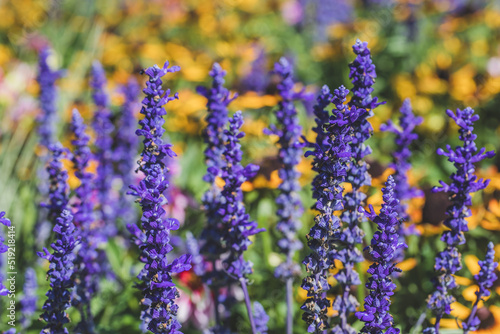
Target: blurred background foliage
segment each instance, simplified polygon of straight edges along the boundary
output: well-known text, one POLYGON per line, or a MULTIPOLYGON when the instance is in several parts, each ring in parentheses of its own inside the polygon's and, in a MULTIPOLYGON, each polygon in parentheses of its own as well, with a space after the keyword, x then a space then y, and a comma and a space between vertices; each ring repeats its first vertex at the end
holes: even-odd
MULTIPOLYGON (((342 84, 349 88, 348 65, 354 58, 351 47, 357 38, 368 41, 378 73, 374 94, 388 103, 379 107, 371 122, 376 133, 369 143, 373 150, 370 160, 373 185, 369 190, 369 204, 381 205, 381 185, 391 172, 387 167, 394 147, 393 135, 379 132, 380 123, 396 118, 403 99, 410 97, 416 114, 424 116, 424 123, 416 129, 420 139, 413 144, 411 182, 423 188, 427 197, 411 202, 411 216, 423 237, 410 237, 407 258, 401 265, 405 272, 399 280, 394 302, 395 323, 406 333, 418 333, 426 310, 425 299, 432 290, 434 255, 444 247, 439 238, 444 211, 448 203, 446 196, 430 193, 430 188, 453 171, 453 166, 434 152, 439 147, 458 143, 457 127, 446 117, 445 110, 472 106, 482 118, 477 122, 478 145, 498 151, 500 140, 500 5, 496 1, 469 0, 358 0, 110 0, 106 1, 46 0, 18 0, 0 2, 0 207, 7 212, 17 229, 17 266, 20 273, 30 266, 36 266, 39 281, 40 309, 49 283, 44 281, 47 264, 37 259, 34 251, 43 247, 35 241, 38 202, 36 171, 39 165, 35 118, 38 113, 36 73, 37 52, 46 44, 54 48, 50 61, 53 67, 66 69, 66 75, 59 82, 59 139, 69 148, 71 139, 67 132, 72 108, 77 107, 89 121, 94 111, 88 86, 89 67, 94 59, 100 60, 108 73, 108 90, 116 114, 123 99, 116 89, 132 75, 142 82, 140 69, 168 60, 182 70, 169 78, 166 85, 179 93, 180 99, 169 103, 166 130, 179 157, 172 168, 171 215, 184 222, 179 237, 189 231, 198 236, 205 223, 199 199, 208 186, 201 181, 204 171, 201 132, 204 125, 205 99, 195 93, 195 86, 211 84, 207 73, 215 60, 228 72, 226 85, 241 96, 230 105, 231 110, 243 109, 245 117, 244 162, 254 162, 261 166, 261 172, 244 186, 246 203, 252 218, 269 231, 257 236, 247 256, 255 263, 250 290, 253 300, 259 300, 270 315, 270 333, 283 333, 285 309, 283 284, 273 277, 273 268, 283 260, 275 244, 279 237, 274 229, 276 188, 278 184, 275 138, 263 135, 262 130, 275 120, 271 114, 278 100, 275 94, 276 78, 268 74, 274 62, 284 55, 295 64, 298 86, 315 93, 325 83, 334 89, 342 84)), ((139 294, 131 285, 139 269, 137 250, 127 243, 127 232, 107 245, 106 251, 116 275, 116 281, 104 283, 103 291, 92 303, 99 333, 139 333, 139 294)), ((487 240, 493 240, 500 255, 500 160, 499 156, 481 165, 478 174, 492 180, 488 189, 475 195, 471 231, 464 246, 464 268, 460 273, 460 294, 452 316, 467 319, 474 296, 472 277, 478 270, 477 259, 484 257, 487 240)), ((205 288, 193 272, 176 277, 182 292, 180 316, 186 333, 200 333, 210 319, 211 305, 205 288)), ((484 323, 479 333, 500 333, 499 283, 495 291, 479 314, 484 323)), ((312 204, 310 160, 304 159, 300 166, 303 202, 307 208, 312 204)), ((231 319, 233 329, 239 333, 250 332, 243 307, 237 305, 231 319)), ((311 105, 300 106, 300 117, 307 138, 312 139, 311 105)), ((298 307, 305 298, 296 280, 296 333, 306 332, 298 307)), ((302 242, 312 223, 313 210, 306 210, 303 220, 302 242)), ((453 333, 457 323, 451 317, 442 323, 453 333)), ((370 240, 375 226, 365 224, 366 242, 370 240)), ((42 324, 35 320, 28 333, 39 333, 42 324)), ((78 322, 78 314, 71 311, 72 325, 78 322)), ((19 274, 17 284, 20 292, 23 276, 19 274)), ((77 180, 70 176, 71 187, 77 186, 77 180)), ((307 246, 296 259, 301 260, 307 251, 307 246)), ((182 251, 182 240, 177 240, 178 248, 182 251)), ((365 289, 359 289, 358 296, 363 297, 365 289)), ((369 264, 367 260, 361 267, 364 271, 369 264)), ((8 328, 2 319, 0 329, 8 328)))

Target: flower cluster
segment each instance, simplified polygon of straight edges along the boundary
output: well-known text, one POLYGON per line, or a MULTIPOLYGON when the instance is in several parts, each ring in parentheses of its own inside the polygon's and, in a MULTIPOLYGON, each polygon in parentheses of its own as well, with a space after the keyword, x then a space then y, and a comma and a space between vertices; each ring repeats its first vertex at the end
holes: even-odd
POLYGON ((126 191, 129 185, 133 183, 133 178, 134 162, 136 158, 138 143, 137 136, 134 135, 136 125, 135 114, 136 103, 138 105, 138 98, 140 91, 140 87, 135 79, 131 79, 119 89, 124 97, 124 101, 119 118, 119 124, 117 128, 115 140, 114 155, 113 161, 116 167, 116 175, 122 180, 122 189, 118 200, 116 214, 125 226, 130 223, 136 221, 136 213, 132 205, 131 197, 126 195, 126 191))
POLYGON ((231 97, 229 90, 224 87, 224 77, 226 73, 217 62, 209 73, 213 80, 211 88, 201 87, 197 88, 198 93, 207 98, 207 108, 208 112, 205 118, 207 125, 203 133, 203 138, 207 146, 204 152, 207 168, 207 172, 202 179, 210 184, 210 188, 203 194, 202 201, 206 212, 207 220, 207 224, 200 237, 204 242, 201 251, 212 264, 213 270, 207 274, 206 280, 213 284, 220 273, 216 270, 216 261, 220 260, 221 254, 225 253, 225 248, 221 244, 221 240, 223 227, 218 212, 221 190, 215 183, 216 177, 220 176, 223 168, 226 164, 223 157, 225 139, 224 130, 227 124, 228 118, 228 112, 227 108, 229 104, 236 96, 231 97))
POLYGON ((164 133, 163 125, 166 112, 163 105, 170 101, 178 98, 178 93, 170 97, 170 90, 163 91, 161 78, 166 74, 176 72, 180 70, 179 66, 168 67, 170 63, 166 62, 162 68, 155 65, 143 71, 149 78, 143 91, 146 95, 142 102, 141 114, 145 117, 139 123, 141 128, 136 131, 137 136, 143 136, 144 149, 141 154, 138 169, 145 175, 138 186, 130 186, 132 195, 136 196, 142 208, 141 229, 132 223, 127 226, 140 245, 141 254, 140 259, 145 265, 138 277, 141 282, 137 285, 142 291, 144 297, 141 302, 144 308, 142 319, 149 319, 148 330, 154 333, 178 333, 181 326, 176 318, 178 307, 174 301, 179 295, 176 287, 172 280, 172 275, 190 269, 191 256, 184 255, 169 262, 167 255, 173 248, 170 242, 170 231, 179 229, 179 223, 176 219, 164 217, 165 211, 162 206, 167 202, 163 194, 169 185, 166 179, 167 169, 165 165, 165 158, 177 156, 171 149, 171 145, 163 142, 162 137, 164 133))
POLYGON ((445 156, 454 164, 456 171, 450 176, 451 184, 440 181, 441 186, 433 188, 434 192, 447 192, 452 203, 446 210, 447 217, 443 223, 448 229, 444 231, 441 240, 446 243, 446 248, 436 256, 435 268, 439 276, 434 280, 435 290, 428 300, 428 306, 436 314, 436 322, 434 328, 428 328, 425 333, 438 333, 440 321, 444 314, 449 314, 451 310, 450 306, 455 298, 448 292, 456 287, 454 274, 462 268, 460 253, 457 246, 465 243, 464 232, 469 231, 466 218, 472 216, 469 207, 471 203, 471 194, 483 189, 488 185, 489 181, 478 180, 474 173, 475 169, 474 164, 486 158, 494 157, 494 151, 485 152, 485 148, 478 149, 474 141, 478 137, 473 133, 474 127, 474 122, 478 120, 479 116, 474 114, 474 110, 469 107, 463 110, 457 109, 456 114, 447 109, 447 115, 454 120, 459 127, 459 139, 463 142, 463 146, 458 146, 454 149, 447 145, 447 152, 440 148, 436 152, 445 156))
POLYGON ((226 142, 223 154, 226 162, 226 166, 222 168, 221 177, 225 183, 221 193, 221 198, 218 212, 224 225, 222 241, 229 252, 228 256, 223 260, 223 264, 227 273, 231 276, 239 279, 243 278, 252 273, 252 264, 244 259, 243 254, 251 243, 249 237, 265 230, 257 228, 257 224, 253 221, 249 221, 249 216, 246 212, 243 202, 243 193, 241 189, 241 185, 256 174, 259 169, 256 165, 250 164, 244 167, 241 165, 242 154, 240 140, 246 133, 239 131, 243 123, 243 116, 239 110, 229 120, 229 128, 224 130, 226 142))
POLYGON ((56 103, 57 99, 57 93, 55 83, 62 75, 63 71, 55 71, 50 68, 47 61, 50 54, 50 48, 45 48, 40 52, 39 59, 39 63, 37 81, 39 85, 40 89, 39 101, 40 103, 41 112, 37 120, 38 122, 38 133, 40 137, 40 144, 47 148, 54 142, 55 123, 57 115, 56 103))
MULTIPOLYGON (((396 198, 400 199, 397 208, 398 216, 405 221, 409 221, 409 216, 407 212, 407 202, 413 198, 423 196, 423 192, 419 189, 411 187, 408 182, 407 172, 412 168, 409 160, 411 153, 409 147, 412 142, 418 139, 418 135, 414 131, 415 127, 423 122, 422 117, 416 117, 412 112, 410 99, 406 99, 400 109, 401 115, 399 119, 399 128, 390 120, 385 124, 380 127, 381 131, 390 131, 396 135, 395 142, 397 147, 393 154, 393 161, 390 166, 395 170, 394 179, 396 186, 395 188, 396 198)), ((411 233, 411 229, 404 229, 402 223, 400 228, 398 228, 400 239, 404 242, 404 235, 411 233)), ((401 248, 400 253, 396 258, 398 260, 403 260, 401 248)))
POLYGON ((300 272, 300 268, 293 261, 294 253, 303 246, 297 237, 297 232, 301 226, 300 218, 304 211, 299 194, 300 186, 298 179, 300 175, 296 167, 300 161, 304 144, 300 142, 302 131, 295 106, 293 101, 308 100, 311 96, 303 91, 294 92, 293 69, 290 63, 283 57, 275 64, 274 73, 280 77, 280 81, 277 87, 281 100, 276 113, 277 125, 272 124, 270 128, 265 130, 266 134, 279 136, 277 144, 279 148, 278 158, 281 166, 279 176, 282 181, 279 186, 280 194, 276 200, 278 208, 277 215, 279 220, 276 226, 277 230, 284 236, 277 243, 282 253, 286 255, 286 261, 277 267, 274 275, 285 280, 300 272))
POLYGON ((479 302, 484 298, 490 296, 491 294, 490 290, 493 286, 498 277, 495 271, 498 266, 498 263, 494 261, 495 254, 494 245, 491 241, 488 245, 488 250, 484 261, 479 261, 480 272, 473 276, 479 287, 478 291, 475 293, 477 297, 470 315, 467 322, 462 322, 463 331, 476 331, 481 323, 479 318, 476 315, 479 302))
POLYGON ((112 134, 114 127, 111 119, 112 115, 109 106, 108 97, 106 91, 106 76, 101 64, 96 61, 92 66, 90 85, 92 89, 92 97, 96 107, 92 125, 96 135, 95 144, 96 150, 94 155, 98 163, 95 185, 99 206, 100 217, 103 225, 102 231, 104 237, 114 235, 116 229, 114 216, 115 210, 111 194, 113 175, 113 163, 112 134))
MULTIPOLYGON (((1 224, 8 227, 11 226, 11 221, 7 218, 5 216, 5 212, 1 211, 3 212, 0 212, 0 224, 1 224)), ((8 294, 9 290, 4 286, 2 282, 3 278, 1 274, 0 275, 0 296, 4 296, 8 294)), ((8 246, 4 244, 5 240, 0 234, 0 255, 8 251, 8 246)))
POLYGON ((320 212, 315 218, 315 224, 307 235, 308 245, 312 251, 303 261, 309 276, 304 279, 301 286, 307 293, 307 299, 301 308, 304 312, 303 318, 308 325, 308 333, 322 331, 329 327, 327 320, 327 310, 331 303, 326 297, 326 293, 330 288, 327 279, 329 269, 334 268, 334 259, 331 255, 333 240, 337 239, 341 226, 340 220, 333 212, 343 209, 342 195, 344 190, 341 184, 345 179, 351 158, 351 149, 349 145, 351 138, 351 116, 344 102, 349 91, 342 86, 331 94, 328 87, 324 86, 315 108, 317 125, 314 131, 318 134, 315 144, 309 144, 314 150, 306 152, 306 156, 314 155, 313 169, 317 174, 313 181, 313 197, 317 200, 313 208, 320 212), (336 105, 329 117, 324 110, 332 99, 336 105))
POLYGON ((387 178, 386 187, 382 189, 384 202, 379 215, 376 215, 371 204, 368 211, 364 211, 361 207, 359 211, 364 212, 366 216, 376 224, 378 229, 375 233, 368 248, 370 254, 375 262, 369 266, 368 272, 371 276, 366 284, 366 288, 370 289, 370 294, 365 298, 364 311, 356 312, 356 316, 365 323, 361 333, 380 334, 378 333, 396 334, 401 331, 393 327, 393 318, 389 311, 391 302, 390 298, 394 293, 396 286, 391 277, 394 272, 400 272, 401 270, 395 266, 395 261, 398 254, 397 250, 408 246, 399 240, 398 227, 401 223, 399 216, 398 209, 399 201, 396 194, 396 184, 392 175, 387 178))
POLYGON ((67 205, 68 199, 67 173, 62 167, 61 158, 67 151, 61 144, 58 143, 49 145, 52 153, 52 158, 47 168, 51 181, 51 186, 49 196, 51 200, 49 207, 51 215, 49 217, 55 222, 53 230, 56 234, 56 239, 51 245, 53 251, 52 255, 47 248, 43 248, 43 252, 38 252, 39 256, 49 261, 50 265, 47 275, 51 288, 46 294, 47 298, 43 307, 44 312, 41 316, 47 323, 42 332, 55 333, 69 333, 63 326, 70 321, 65 310, 71 306, 71 290, 75 286, 74 271, 74 261, 76 256, 74 250, 80 240, 73 222, 73 217, 67 205))

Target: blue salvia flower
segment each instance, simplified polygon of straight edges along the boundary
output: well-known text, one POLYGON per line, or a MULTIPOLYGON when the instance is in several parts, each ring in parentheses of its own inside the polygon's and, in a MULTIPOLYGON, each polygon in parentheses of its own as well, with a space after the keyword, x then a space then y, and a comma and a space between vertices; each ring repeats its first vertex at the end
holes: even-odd
POLYGON ((212 270, 205 273, 204 279, 211 287, 214 293, 216 317, 217 326, 220 321, 218 311, 218 294, 215 286, 223 283, 226 276, 218 267, 222 254, 226 252, 226 248, 221 242, 223 231, 223 224, 218 213, 218 209, 221 201, 220 187, 215 184, 216 177, 220 177, 223 168, 226 164, 223 156, 225 139, 224 130, 228 121, 228 104, 236 98, 236 93, 232 98, 230 91, 224 87, 226 71, 224 71, 218 63, 214 63, 212 69, 209 74, 213 79, 211 88, 201 87, 197 87, 197 92, 207 98, 207 114, 205 119, 207 124, 203 132, 204 142, 208 145, 204 151, 205 160, 207 165, 207 171, 203 178, 205 182, 209 183, 210 188, 202 195, 202 201, 207 217, 207 224, 201 234, 201 238, 204 242, 200 251, 212 265, 212 270))
POLYGON ((112 116, 109 106, 109 99, 106 90, 106 77, 102 65, 96 61, 92 64, 90 85, 92 89, 92 97, 96 107, 92 125, 96 135, 95 142, 95 157, 98 163, 95 184, 99 206, 100 218, 103 224, 102 231, 102 235, 104 239, 115 234, 116 230, 115 221, 115 214, 116 208, 111 193, 113 177, 114 177, 113 164, 112 135, 114 127, 111 120, 112 116))
POLYGON ((46 293, 47 298, 43 307, 44 313, 40 316, 47 323, 41 333, 68 333, 67 329, 63 326, 70 321, 65 311, 71 306, 71 290, 75 286, 74 273, 74 263, 75 257, 74 250, 79 241, 73 221, 73 216, 67 206, 68 200, 67 171, 64 170, 60 159, 69 152, 58 143, 49 146, 52 153, 52 158, 47 168, 50 177, 51 185, 49 196, 51 200, 51 205, 49 205, 50 216, 55 222, 53 230, 56 234, 56 239, 51 245, 53 250, 52 254, 45 248, 37 254, 50 262, 49 269, 47 275, 51 289, 46 293), (57 203, 53 199, 58 199, 57 203))
POLYGON ((132 198, 126 195, 127 190, 129 185, 133 183, 133 179, 134 161, 136 158, 138 144, 138 140, 135 134, 136 121, 135 116, 135 109, 138 102, 138 97, 140 92, 140 88, 136 80, 132 77, 120 90, 124 97, 124 101, 119 118, 119 125, 116 132, 114 152, 114 161, 117 169, 116 176, 120 178, 122 182, 122 189, 118 200, 116 214, 125 226, 130 223, 136 221, 136 212, 133 207, 132 198))
POLYGON ((467 321, 461 323, 465 333, 478 330, 479 326, 481 322, 476 315, 479 302, 486 297, 490 296, 491 292, 490 290, 498 278, 495 271, 498 266, 498 263, 494 261, 495 253, 493 241, 488 243, 488 250, 484 261, 479 261, 480 271, 478 274, 474 275, 474 278, 479 287, 478 291, 475 292, 476 296, 476 300, 474 304, 470 315, 467 321))
POLYGON ((184 255, 171 261, 167 258, 167 254, 171 252, 173 248, 170 242, 170 232, 179 228, 179 223, 176 219, 164 217, 165 211, 162 206, 167 202, 163 194, 169 185, 165 175, 168 171, 165 164, 165 159, 177 156, 171 149, 171 144, 165 143, 162 138, 164 131, 163 126, 166 112, 163 106, 170 101, 178 98, 178 93, 170 97, 170 90, 163 91, 161 78, 166 74, 176 72, 180 70, 179 66, 168 67, 170 63, 166 62, 162 68, 155 65, 143 71, 149 78, 143 91, 146 95, 142 102, 141 114, 146 117, 139 121, 140 128, 136 132, 137 136, 142 136, 144 147, 137 168, 145 175, 138 186, 130 186, 132 195, 136 196, 142 208, 141 227, 131 224, 127 226, 129 230, 140 245, 141 255, 139 260, 145 264, 138 277, 141 281, 138 285, 143 294, 142 304, 144 309, 141 319, 149 319, 148 328, 152 333, 162 333, 179 334, 181 325, 176 318, 178 307, 174 300, 180 296, 173 281, 171 276, 190 269, 191 255, 184 255))
POLYGON ((328 29, 332 24, 339 23, 348 23, 352 21, 353 17, 353 5, 352 1, 346 0, 313 0, 315 5, 315 39, 321 42, 325 42, 328 37, 328 29))
POLYGON ((279 175, 282 181, 279 186, 280 194, 276 201, 278 205, 277 215, 279 220, 276 227, 284 237, 278 241, 278 246, 286 258, 286 262, 282 263, 274 272, 277 277, 287 280, 300 271, 297 264, 293 263, 293 254, 303 246, 296 235, 301 226, 300 219, 304 210, 298 193, 300 186, 298 181, 300 174, 297 170, 297 166, 301 160, 304 144, 300 142, 302 132, 294 102, 298 100, 309 99, 310 95, 303 92, 294 92, 293 69, 290 63, 283 57, 275 64, 274 73, 280 77, 280 81, 277 87, 281 100, 275 113, 277 122, 264 131, 268 135, 274 134, 279 138, 277 143, 279 148, 278 158, 282 167, 279 171, 279 175))
POLYGON ((293 324, 292 306, 293 290, 292 286, 293 276, 300 274, 300 267, 293 260, 294 253, 304 247, 297 237, 297 232, 301 226, 300 219, 304 210, 299 193, 301 187, 298 180, 301 174, 297 171, 297 166, 300 162, 304 145, 300 140, 302 132, 294 102, 304 100, 308 100, 312 97, 303 91, 294 92, 293 68, 286 58, 282 57, 275 65, 273 72, 279 76, 280 80, 277 87, 281 100, 275 113, 277 121, 277 125, 273 124, 263 132, 269 135, 273 134, 279 137, 277 144, 279 148, 278 159, 281 166, 279 176, 282 181, 279 187, 280 193, 276 200, 278 221, 276 228, 284 237, 277 242, 282 253, 286 255, 286 260, 275 269, 275 276, 286 281, 287 319, 287 333, 291 333, 293 324))
POLYGON ((265 311, 264 307, 258 302, 256 300, 253 304, 254 316, 256 329, 258 333, 263 334, 267 334, 268 332, 268 325, 269 317, 265 311))
MULTIPOLYGON (((1 211, 3 212, 0 212, 0 224, 9 227, 11 226, 11 221, 7 218, 5 216, 5 212, 1 211)), ((4 245, 5 240, 3 236, 1 234, 0 237, 0 256, 1 258, 2 254, 7 252, 9 247, 5 244, 4 245)), ((9 294, 9 290, 2 284, 3 278, 1 274, 0 275, 0 296, 5 296, 9 294)))
MULTIPOLYGON (((390 166, 394 169, 394 179, 396 186, 395 188, 396 198, 400 199, 397 208, 398 216, 405 221, 409 221, 408 207, 407 202, 413 198, 418 197, 422 197, 423 193, 420 189, 411 187, 408 182, 407 172, 412 168, 409 159, 411 156, 410 146, 412 142, 418 139, 418 135, 414 131, 415 127, 422 123, 422 117, 416 117, 412 112, 410 99, 406 99, 403 104, 400 110, 401 114, 399 118, 399 128, 390 120, 385 124, 381 125, 380 131, 390 131, 396 135, 395 142, 397 147, 393 154, 393 161, 390 166)), ((401 241, 405 241, 404 236, 412 233, 412 228, 405 229, 401 223, 398 228, 401 241)), ((399 253, 396 259, 400 262, 403 258, 402 249, 399 249, 399 253)))
MULTIPOLYGON (((339 312, 340 324, 334 328, 333 333, 354 333, 355 331, 348 323, 349 314, 353 313, 359 304, 358 300, 350 293, 352 285, 359 285, 361 282, 355 268, 356 263, 363 261, 363 256, 356 246, 362 243, 364 234, 360 227, 361 223, 366 220, 365 216, 357 210, 363 205, 367 195, 362 191, 362 187, 371 185, 371 178, 368 172, 368 166, 364 159, 372 151, 365 143, 371 136, 373 130, 367 118, 373 115, 373 109, 380 105, 377 98, 371 96, 376 76, 375 67, 372 62, 371 55, 366 42, 357 41, 352 48, 357 57, 350 65, 350 78, 353 84, 352 93, 352 98, 349 102, 347 108, 351 116, 351 140, 350 145, 353 162, 349 165, 345 181, 351 183, 352 189, 344 195, 343 202, 344 210, 341 215, 341 221, 346 224, 336 241, 339 245, 339 250, 333 252, 332 256, 343 264, 343 268, 339 270, 335 277, 339 282, 342 288, 342 292, 335 300, 333 308, 339 312)), ((343 98, 337 98, 336 106, 342 104, 348 92, 344 92, 343 98)))
POLYGON ((257 334, 251 308, 247 285, 247 276, 252 273, 252 263, 244 259, 244 253, 252 243, 249 237, 266 230, 257 228, 256 222, 249 220, 249 216, 246 212, 243 202, 243 193, 240 186, 249 179, 255 176, 259 169, 257 165, 249 164, 245 167, 241 164, 242 154, 240 139, 246 134, 239 130, 243 124, 243 118, 241 111, 237 111, 229 121, 229 128, 224 130, 225 142, 223 155, 227 166, 222 168, 221 177, 224 182, 224 186, 220 195, 219 207, 217 212, 223 224, 222 242, 227 246, 228 254, 222 261, 225 272, 231 277, 239 280, 244 293, 247 310, 253 334, 257 334))
POLYGON ((40 137, 40 143, 43 147, 48 148, 50 144, 54 143, 55 137, 55 124, 57 117, 57 110, 56 106, 57 98, 57 91, 55 83, 62 75, 64 71, 55 71, 50 68, 47 62, 50 52, 50 48, 43 48, 39 55, 39 59, 37 81, 40 88, 39 102, 40 104, 41 112, 37 120, 38 124, 38 133, 40 137))
POLYGON ((305 156, 314 155, 313 169, 317 174, 313 181, 313 196, 316 200, 316 204, 312 207, 319 212, 315 219, 315 224, 307 235, 308 245, 312 252, 303 261, 309 276, 304 279, 301 286, 307 293, 307 299, 301 308, 304 312, 302 318, 308 325, 308 333, 319 333, 330 327, 327 320, 327 310, 331 302, 326 298, 326 294, 330 287, 327 280, 329 269, 334 268, 334 258, 331 253, 334 241, 338 238, 341 226, 339 217, 335 216, 334 212, 343 209, 343 188, 341 184, 345 179, 351 158, 351 149, 349 145, 351 138, 351 122, 358 117, 354 113, 352 117, 344 104, 348 90, 342 86, 331 94, 327 86, 323 86, 322 93, 318 98, 318 104, 315 108, 317 125, 314 130, 317 134, 316 143, 308 145, 314 150, 306 152, 305 156), (327 118, 324 110, 331 95, 336 107, 327 118))
POLYGON ((447 217, 443 223, 448 229, 444 231, 441 240, 446 243, 446 247, 436 258, 435 269, 438 273, 438 277, 434 279, 435 290, 428 300, 428 306, 436 316, 436 322, 434 326, 426 329, 423 333, 439 333, 440 320, 445 314, 449 314, 451 310, 450 305, 456 299, 449 293, 457 286, 453 275, 462 268, 461 255, 457 247, 465 242, 464 232, 469 231, 466 218, 472 216, 469 207, 471 203, 471 194, 485 188, 490 181, 479 179, 474 174, 475 169, 474 164, 486 158, 494 157, 494 151, 485 152, 485 148, 478 149, 474 141, 478 137, 473 133, 474 127, 474 122, 478 120, 479 116, 474 114, 474 110, 469 107, 463 110, 457 109, 456 114, 447 109, 447 115, 454 120, 459 127, 459 138, 464 144, 453 149, 448 144, 446 147, 447 151, 439 148, 436 153, 446 156, 454 165, 457 171, 450 176, 451 184, 440 181, 441 186, 432 188, 434 192, 447 192, 452 203, 446 210, 447 217))
POLYGON ((88 145, 90 137, 86 132, 86 126, 79 112, 75 108, 72 115, 71 130, 73 134, 73 138, 71 142, 73 146, 73 153, 71 159, 76 176, 80 182, 79 186, 75 190, 75 194, 76 200, 74 204, 74 223, 79 229, 82 240, 75 263, 78 280, 75 292, 76 296, 72 301, 72 305, 78 307, 82 316, 82 321, 77 325, 80 330, 88 332, 93 332, 93 325, 92 316, 90 312, 90 299, 98 291, 99 275, 102 271, 104 264, 101 260, 104 256, 103 251, 97 249, 100 237, 98 236, 99 232, 94 225, 95 219, 93 211, 92 190, 93 174, 88 171, 89 164, 91 157, 91 152, 88 145))
POLYGON ((360 211, 365 213, 368 218, 377 224, 377 229, 371 241, 371 245, 367 248, 374 261, 370 266, 367 272, 371 275, 365 286, 370 290, 370 294, 365 298, 364 311, 356 312, 356 316, 365 323, 360 333, 381 334, 379 333, 395 334, 400 333, 399 329, 393 328, 393 318, 389 311, 391 302, 390 298, 394 293, 396 286, 391 277, 394 272, 402 272, 399 268, 395 267, 395 260, 398 255, 397 250, 407 247, 405 243, 399 240, 398 227, 401 222, 398 211, 399 200, 397 198, 395 180, 391 174, 385 184, 386 187, 382 189, 383 195, 383 203, 379 216, 375 213, 371 204, 368 211, 364 211, 360 206, 360 211))
POLYGON ((241 163, 242 155, 240 140, 246 133, 239 131, 243 123, 243 118, 241 112, 237 111, 229 121, 229 128, 224 131, 226 142, 223 154, 226 162, 226 166, 222 168, 221 177, 225 183, 221 193, 221 200, 218 211, 224 225, 224 232, 223 239, 228 246, 229 254, 223 261, 226 272, 230 275, 239 279, 243 278, 252 273, 252 264, 243 258, 243 254, 251 243, 249 237, 265 230, 257 228, 257 223, 249 220, 249 216, 246 212, 243 202, 243 193, 240 186, 249 179, 255 176, 259 169, 257 165, 249 164, 243 168, 241 163))
POLYGON ((22 327, 25 332, 31 324, 33 316, 37 310, 37 304, 38 298, 37 293, 38 285, 37 280, 36 273, 34 269, 30 267, 26 269, 24 279, 25 277, 25 281, 23 287, 23 295, 20 301, 22 313, 22 316, 20 322, 22 327))

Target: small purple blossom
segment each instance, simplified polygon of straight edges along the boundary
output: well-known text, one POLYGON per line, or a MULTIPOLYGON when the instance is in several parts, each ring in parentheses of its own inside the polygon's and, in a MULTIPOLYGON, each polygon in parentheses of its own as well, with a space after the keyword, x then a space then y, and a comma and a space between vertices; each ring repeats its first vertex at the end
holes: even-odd
POLYGON ((104 238, 114 235, 116 231, 115 220, 115 204, 111 192, 114 174, 113 167, 112 134, 114 127, 111 120, 112 116, 109 106, 108 96, 106 92, 106 78, 104 70, 102 66, 99 62, 95 61, 92 66, 90 85, 92 89, 92 97, 96 107, 92 125, 96 134, 95 145, 96 148, 95 157, 98 163, 95 184, 99 206, 98 210, 100 215, 99 219, 103 225, 102 232, 104 238))
POLYGON ((491 289, 498 278, 495 271, 498 266, 498 263, 494 261, 495 253, 493 242, 489 242, 486 256, 484 261, 479 261, 480 271, 478 274, 474 275, 474 279, 480 288, 475 293, 477 297, 467 322, 462 322, 462 326, 465 334, 469 331, 477 331, 481 322, 476 315, 479 302, 485 298, 491 295, 491 289))
POLYGON ((177 66, 168 67, 170 63, 166 62, 162 68, 155 65, 143 71, 149 78, 143 91, 146 95, 142 102, 141 114, 146 117, 139 121, 140 128, 136 132, 137 136, 142 136, 144 146, 138 168, 145 175, 138 186, 132 185, 130 194, 135 195, 142 208, 141 229, 132 223, 127 226, 139 245, 141 252, 140 261, 145 264, 138 277, 141 281, 137 286, 142 290, 143 296, 141 303, 143 307, 142 320, 149 320, 148 329, 153 333, 159 333, 180 334, 181 325, 176 318, 178 307, 174 300, 180 296, 172 280, 172 275, 191 269, 191 255, 183 255, 170 261, 166 255, 174 249, 170 242, 170 232, 179 228, 179 222, 173 218, 164 218, 165 212, 162 206, 167 202, 163 193, 168 187, 166 176, 168 172, 165 161, 168 157, 172 158, 177 155, 172 151, 170 144, 164 142, 162 138, 164 131, 163 126, 166 112, 163 106, 170 101, 178 98, 178 93, 170 96, 170 89, 164 91, 162 87, 162 78, 165 74, 177 72, 181 69, 177 66))
POLYGON ((367 333, 374 334, 385 333, 396 334, 401 331, 393 327, 393 318, 389 311, 391 302, 390 298, 394 293, 396 286, 392 279, 393 272, 402 272, 399 268, 395 267, 395 261, 398 254, 396 250, 408 247, 407 245, 399 240, 398 230, 398 226, 401 222, 398 211, 399 201, 396 196, 395 190, 396 186, 393 176, 391 174, 385 183, 386 187, 382 189, 383 195, 383 201, 382 208, 379 215, 377 215, 370 204, 369 211, 365 211, 360 206, 360 211, 365 213, 368 218, 377 224, 377 229, 371 241, 371 245, 367 248, 374 261, 370 266, 367 272, 371 275, 365 286, 370 290, 370 294, 365 298, 364 311, 356 312, 356 317, 366 323, 360 333, 367 333))
POLYGON ((474 164, 486 158, 494 157, 494 151, 485 152, 485 148, 478 149, 474 141, 478 137, 473 133, 474 127, 474 122, 478 120, 479 116, 475 114, 473 109, 469 107, 463 110, 457 109, 456 114, 447 109, 447 115, 454 120, 459 127, 459 138, 464 144, 452 149, 450 145, 446 145, 446 151, 440 148, 436 151, 440 155, 444 155, 454 164, 456 171, 450 177, 451 181, 450 185, 440 180, 441 187, 433 187, 433 192, 448 192, 452 205, 447 208, 447 217, 443 223, 448 229, 443 232, 441 239, 446 243, 446 248, 436 256, 435 269, 438 273, 438 277, 434 279, 435 290, 428 300, 428 306, 436 316, 436 322, 433 328, 427 328, 423 333, 439 333, 440 321, 444 314, 449 314, 451 310, 450 304, 456 299, 449 293, 457 286, 453 275, 462 268, 460 253, 457 246, 465 243, 464 232, 468 231, 466 218, 472 216, 469 207, 472 203, 470 194, 486 188, 490 180, 476 179, 474 164))
MULTIPOLYGON (((393 161, 390 166, 395 171, 394 176, 396 198, 400 199, 397 208, 398 216, 405 221, 409 221, 408 207, 407 202, 413 198, 423 196, 423 192, 419 189, 411 187, 408 182, 407 172, 412 168, 409 159, 411 156, 410 146, 412 142, 418 139, 418 135, 414 131, 415 127, 423 122, 422 117, 416 117, 412 112, 410 99, 406 99, 403 104, 400 110, 401 114, 399 118, 399 128, 390 120, 385 124, 380 126, 381 131, 388 131, 396 134, 395 142, 397 147, 393 154, 393 161)), ((398 227, 401 242, 405 240, 404 236, 413 233, 411 228, 405 228, 401 223, 398 227)), ((399 249, 399 255, 395 258, 400 262, 403 258, 402 249, 399 249)))
POLYGON ((59 143, 55 143, 48 146, 52 154, 52 158, 46 168, 49 179, 49 195, 48 193, 49 201, 46 203, 42 203, 41 206, 48 209, 48 218, 52 223, 52 227, 55 222, 56 218, 60 216, 63 210, 67 209, 68 205, 68 197, 69 187, 67 182, 68 178, 67 172, 63 168, 62 159, 69 156, 69 151, 59 143))

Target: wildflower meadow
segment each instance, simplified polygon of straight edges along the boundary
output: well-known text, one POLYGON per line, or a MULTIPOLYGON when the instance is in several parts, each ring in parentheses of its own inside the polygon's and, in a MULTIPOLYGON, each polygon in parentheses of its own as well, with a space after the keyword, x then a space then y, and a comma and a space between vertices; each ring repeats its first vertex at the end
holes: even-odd
POLYGON ((492 0, 92 0, 6 0, 0 6, 0 333, 35 334, 167 333, 172 334, 419 334, 500 334, 500 112, 500 3, 492 0))

